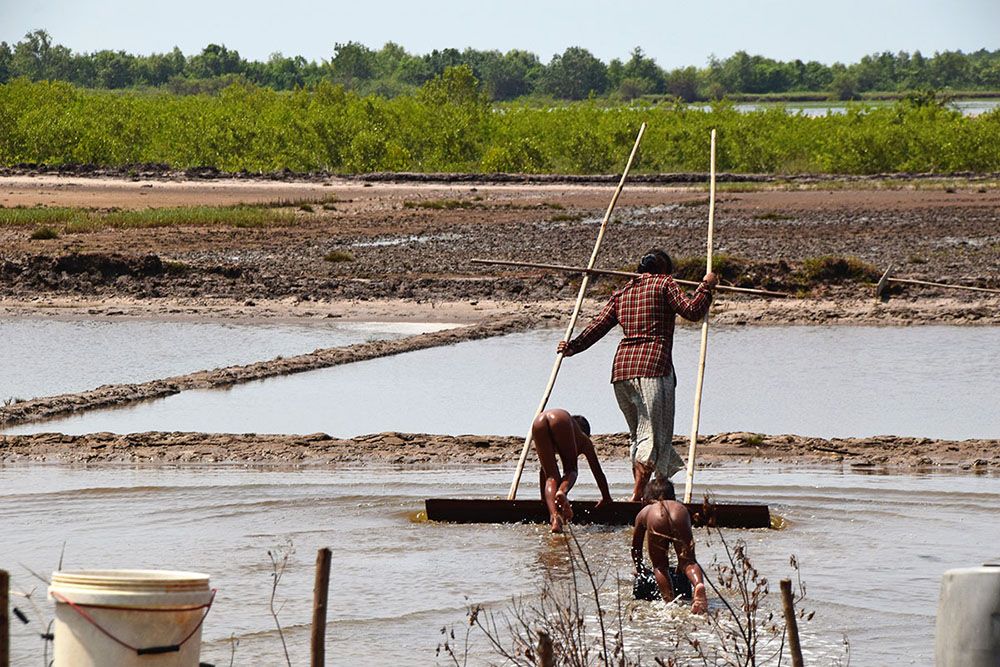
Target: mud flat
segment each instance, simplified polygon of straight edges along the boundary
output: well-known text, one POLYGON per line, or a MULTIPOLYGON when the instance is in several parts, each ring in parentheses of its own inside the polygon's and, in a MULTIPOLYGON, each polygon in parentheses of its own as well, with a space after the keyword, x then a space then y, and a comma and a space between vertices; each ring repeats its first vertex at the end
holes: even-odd
MULTIPOLYGON (((280 208, 287 221, 277 226, 251 227, 174 225, 127 228, 97 226, 83 233, 59 232, 57 239, 31 240, 35 226, 0 225, 0 304, 9 310, 69 308, 108 313, 127 309, 169 314, 224 309, 251 317, 285 313, 344 314, 360 303, 387 310, 491 303, 502 309, 553 303, 562 314, 577 288, 576 278, 532 269, 500 269, 467 263, 474 256, 577 264, 590 255, 597 224, 612 193, 609 184, 586 182, 498 183, 480 180, 417 183, 386 180, 365 182, 331 179, 295 182, 241 180, 165 181, 152 177, 137 180, 46 175, 0 177, 0 205, 136 209, 245 203, 280 208)), ((788 303, 719 297, 720 316, 748 322, 997 323, 1000 299, 943 290, 893 287, 890 302, 876 304, 871 295, 872 274, 894 261, 898 276, 1000 288, 1000 192, 993 183, 962 176, 927 190, 920 180, 850 184, 731 184, 748 190, 721 192, 716 217, 716 251, 738 259, 737 281, 794 293, 788 303), (804 282, 801 273, 809 260, 824 256, 855 257, 871 267, 863 277, 815 276, 804 282)), ((625 189, 598 261, 603 268, 630 268, 649 246, 664 246, 677 257, 698 257, 702 252, 708 201, 701 185, 636 182, 625 189)), ((611 279, 594 280, 592 295, 598 300, 618 284, 611 279)))
MULTIPOLYGON (((515 437, 464 435, 458 436, 388 432, 340 440, 321 433, 306 435, 220 434, 174 432, 149 432, 124 435, 101 433, 74 436, 55 433, 27 435, 0 435, 0 461, 7 463, 35 462, 142 464, 200 463, 263 464, 286 466, 319 466, 348 463, 428 464, 514 464, 519 455, 524 439, 515 437)), ((784 434, 774 435, 736 432, 700 437, 698 460, 705 465, 727 462, 749 463, 770 461, 791 464, 827 464, 849 467, 907 471, 936 468, 1000 473, 1000 439, 975 439, 955 441, 893 436, 862 438, 827 439, 784 434)), ((603 459, 624 460, 628 458, 627 434, 598 434, 594 438, 603 459)), ((686 451, 687 439, 676 435, 673 445, 680 451, 686 451)))

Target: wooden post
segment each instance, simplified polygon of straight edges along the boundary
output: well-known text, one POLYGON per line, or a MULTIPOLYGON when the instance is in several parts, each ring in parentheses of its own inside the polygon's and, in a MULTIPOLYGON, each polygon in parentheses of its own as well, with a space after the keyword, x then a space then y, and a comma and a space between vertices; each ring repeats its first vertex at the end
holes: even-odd
MULTIPOLYGON (((543 396, 529 426, 528 434, 523 445, 522 449, 508 494, 507 500, 514 500, 516 495, 528 452, 532 443, 532 437, 531 426, 535 419, 545 408, 554 386, 564 355, 558 352, 543 396)), ((633 147, 618 185, 601 224, 592 254, 586 268, 593 269, 609 221, 622 190, 638 149, 646 127, 644 122, 640 128, 633 147)), ((581 282, 576 302, 563 340, 567 342, 571 339, 589 282, 589 274, 585 274, 581 282)))
POLYGON ((4 570, 0 570, 0 667, 10 667, 9 657, 10 655, 10 630, 9 607, 9 573, 4 570))
POLYGON ((785 618, 789 649, 792 663, 792 667, 803 667, 803 660, 800 643, 791 585, 792 583, 790 579, 781 579, 780 584, 784 616, 785 618))
MULTIPOLYGON (((693 416, 688 455, 684 499, 685 504, 691 502, 695 464, 697 438, 700 420, 700 409, 706 360, 708 336, 709 312, 706 311, 702 324, 698 374, 696 383, 693 416)), ((712 272, 713 239, 716 173, 716 132, 713 128, 711 132, 710 151, 710 188, 706 272, 712 272)))
POLYGON ((538 630, 537 661, 537 667, 554 667, 554 653, 552 641, 550 636, 545 630, 538 630))
POLYGON ((325 642, 329 583, 331 559, 331 549, 323 547, 319 549, 317 554, 311 639, 311 667, 325 667, 325 642))

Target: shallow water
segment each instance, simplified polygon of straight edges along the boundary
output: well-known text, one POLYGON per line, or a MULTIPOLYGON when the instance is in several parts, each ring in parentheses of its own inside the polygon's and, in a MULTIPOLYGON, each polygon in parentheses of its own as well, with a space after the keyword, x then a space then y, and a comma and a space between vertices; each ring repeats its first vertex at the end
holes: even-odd
MULTIPOLYGON (((957 439, 999 437, 1000 421, 997 399, 1000 394, 1000 327, 794 327, 715 328, 710 334, 700 432, 746 431, 831 437, 888 434, 957 439)), ((343 437, 383 431, 523 435, 545 386, 561 331, 546 330, 458 344, 216 390, 190 391, 148 403, 11 428, 8 433, 55 431, 66 433, 168 431, 291 433, 324 432, 343 437)), ((550 404, 587 415, 596 433, 624 431, 625 427, 609 382, 611 361, 617 340, 610 334, 593 349, 564 361, 550 404)), ((679 380, 675 432, 686 433, 690 426, 700 333, 693 326, 678 329, 673 351, 679 380)))
POLYGON ((389 339, 435 330, 443 325, 401 323, 333 322, 294 324, 143 320, 68 320, 26 317, 0 320, 0 401, 13 397, 24 399, 92 389, 102 384, 142 382, 195 371, 264 360, 277 356, 307 353, 319 348, 342 346, 378 339, 389 339))
MULTIPOLYGON (((204 661, 228 665, 232 634, 238 641, 235 664, 280 664, 281 648, 267 609, 271 569, 267 551, 291 542, 295 549, 277 593, 293 664, 306 663, 315 549, 325 545, 333 549, 328 653, 340 664, 432 665, 441 627, 454 625, 461 634, 466 601, 501 606, 511 596, 534 592, 547 571, 564 575, 565 546, 538 526, 467 526, 411 522, 425 497, 490 497, 506 491, 509 468, 425 469, 358 467, 293 471, 223 467, 109 467, 88 469, 36 465, 0 467, 0 566, 12 571, 15 591, 38 587, 33 599, 49 614, 43 588, 23 566, 46 575, 55 567, 65 540, 64 568, 149 567, 209 572, 220 594, 205 626, 204 661)), ((798 556, 808 594, 803 606, 817 616, 803 627, 803 643, 815 665, 834 664, 844 633, 850 640, 852 665, 930 665, 939 578, 946 569, 975 565, 996 556, 1000 533, 994 514, 1000 500, 1000 476, 884 476, 843 471, 837 468, 722 467, 699 470, 697 492, 712 491, 719 500, 764 502, 790 523, 786 530, 726 531, 727 540, 746 538, 752 560, 777 590, 777 579, 790 575, 789 554, 798 556)), ((599 572, 628 572, 629 529, 579 528, 588 559, 599 572)), ((663 652, 663 629, 685 615, 657 603, 640 603, 627 630, 631 648, 663 652)), ((37 619, 30 626, 14 625, 14 664, 33 664, 40 654, 37 619)), ((721 550, 718 538, 698 530, 699 560, 707 566, 721 550)), ((616 462, 607 466, 615 497, 628 493, 626 466, 616 462)), ((581 498, 597 496, 591 476, 585 472, 574 494, 581 498)), ((15 596, 14 606, 30 607, 15 596)))

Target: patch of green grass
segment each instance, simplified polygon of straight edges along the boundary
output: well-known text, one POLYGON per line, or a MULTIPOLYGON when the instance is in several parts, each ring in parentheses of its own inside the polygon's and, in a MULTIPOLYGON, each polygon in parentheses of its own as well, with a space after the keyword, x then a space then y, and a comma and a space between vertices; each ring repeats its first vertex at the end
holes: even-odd
POLYGON ((50 227, 46 226, 42 226, 34 230, 30 236, 30 240, 49 240, 59 238, 59 233, 50 227))
POLYGON ((746 439, 746 443, 751 446, 759 446, 764 443, 764 439, 765 439, 763 434, 753 433, 746 439))
POLYGON ((298 206, 298 210, 311 213, 314 212, 314 207, 310 204, 302 204, 298 206))
POLYGON ((855 257, 827 256, 823 256, 804 259, 801 267, 796 273, 796 278, 808 285, 820 283, 871 282, 878 280, 880 274, 877 268, 855 257))
POLYGON ((84 218, 87 214, 86 209, 36 207, 32 208, 17 207, 13 208, 0 208, 0 226, 42 226, 57 227, 84 218))
POLYGON ((331 263, 355 261, 355 257, 351 252, 340 250, 333 250, 324 255, 324 260, 331 263))
MULTIPOLYGON (((731 283, 735 283, 748 266, 748 261, 725 253, 713 254, 713 271, 723 280, 731 283)), ((704 256, 692 256, 674 259, 674 276, 679 279, 695 281, 701 281, 705 274, 706 265, 704 256)))
POLYGON ((197 207, 155 208, 140 210, 104 210, 57 207, 53 208, 0 208, 0 226, 32 226, 47 227, 69 234, 93 232, 107 227, 124 229, 184 226, 227 226, 239 228, 250 228, 291 225, 296 221, 291 211, 276 211, 243 205, 218 207, 201 206, 197 207))

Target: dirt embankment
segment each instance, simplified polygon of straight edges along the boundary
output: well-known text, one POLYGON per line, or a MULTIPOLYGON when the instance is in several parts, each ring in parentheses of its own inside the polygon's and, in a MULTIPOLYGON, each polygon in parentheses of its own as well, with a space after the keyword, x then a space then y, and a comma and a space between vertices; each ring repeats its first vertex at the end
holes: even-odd
MULTIPOLYGON (((95 227, 79 234, 57 229, 57 238, 32 240, 33 226, 0 225, 0 299, 13 303, 44 305, 58 300, 103 301, 126 298, 158 308, 186 302, 243 304, 251 316, 261 302, 285 301, 322 305, 337 301, 362 300, 433 302, 504 301, 526 304, 573 299, 579 278, 542 270, 473 265, 467 259, 481 257, 580 265, 589 255, 612 189, 607 185, 560 182, 501 184, 484 182, 414 183, 333 180, 284 182, 210 180, 202 182, 45 177, 0 179, 0 205, 139 209, 163 207, 275 203, 292 222, 262 227, 205 226, 95 227)), ((1000 289, 1000 191, 969 179, 953 188, 922 190, 900 185, 885 189, 771 190, 720 193, 716 214, 716 251, 727 256, 731 283, 792 292, 794 305, 727 295, 718 300, 747 312, 746 322, 875 321, 899 313, 902 322, 995 322, 1000 296, 893 285, 885 308, 877 309, 871 284, 891 261, 898 276, 1000 289), (863 269, 846 273, 818 270, 814 259, 825 256, 857 258, 863 269), (930 299, 944 308, 927 308, 930 299)), ((677 258, 702 256, 708 199, 699 187, 634 183, 624 190, 597 262, 602 268, 633 269, 638 256, 654 245, 666 248, 677 258)), ((619 285, 618 278, 593 279, 591 294, 598 299, 619 285)))
MULTIPOLYGON (((301 436, 285 435, 178 433, 150 432, 126 435, 99 433, 77 436, 53 433, 19 436, 0 436, 0 461, 6 463, 29 462, 58 462, 74 464, 135 463, 215 463, 289 465, 297 466, 365 463, 400 464, 515 464, 523 443, 523 438, 467 435, 459 436, 395 433, 382 433, 340 440, 321 433, 301 436)), ((747 433, 724 433, 699 439, 699 461, 705 465, 724 462, 776 462, 792 464, 832 464, 884 471, 940 468, 995 473, 1000 469, 1000 440, 951 441, 889 436, 830 440, 792 435, 766 435, 747 433)), ((623 460, 629 456, 626 434, 595 435, 598 451, 605 460, 623 460)), ((674 444, 680 451, 686 450, 686 439, 676 436, 674 444)))
POLYGON ((198 372, 135 384, 106 385, 90 391, 39 398, 14 403, 0 408, 0 426, 11 426, 18 423, 41 420, 70 413, 122 405, 139 401, 163 397, 191 389, 216 388, 262 379, 334 366, 465 341, 490 337, 538 326, 539 320, 528 315, 486 320, 480 324, 388 341, 378 341, 337 348, 320 349, 311 353, 259 362, 252 364, 198 372))

